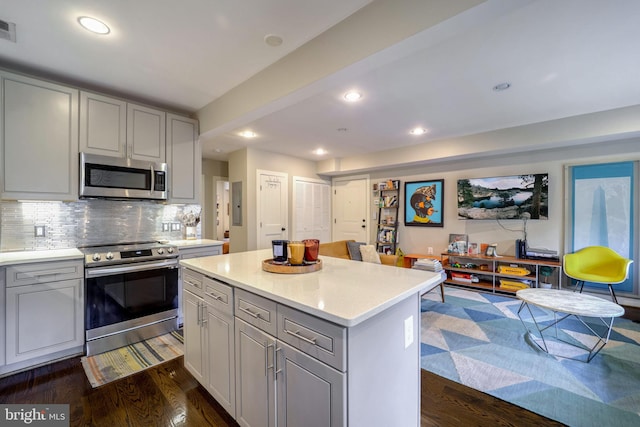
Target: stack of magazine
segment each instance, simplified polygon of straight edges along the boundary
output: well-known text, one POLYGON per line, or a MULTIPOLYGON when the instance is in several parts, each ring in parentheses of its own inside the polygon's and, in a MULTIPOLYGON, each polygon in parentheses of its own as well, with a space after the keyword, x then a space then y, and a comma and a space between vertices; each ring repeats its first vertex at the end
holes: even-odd
POLYGON ((417 269, 435 272, 440 272, 443 270, 442 265, 440 261, 436 259, 430 259, 422 258, 416 260, 412 267, 412 268, 417 269))

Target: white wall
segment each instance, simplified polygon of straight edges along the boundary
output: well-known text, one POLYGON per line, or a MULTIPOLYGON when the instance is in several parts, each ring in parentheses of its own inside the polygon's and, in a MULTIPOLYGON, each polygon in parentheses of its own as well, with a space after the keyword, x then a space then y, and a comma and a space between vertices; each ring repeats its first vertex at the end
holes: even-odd
MULTIPOLYGON (((243 181, 243 223, 241 227, 231 227, 230 234, 230 252, 236 252, 255 249, 257 245, 257 213, 256 170, 264 170, 288 173, 288 201, 292 200, 293 185, 292 180, 293 176, 297 176, 320 179, 316 172, 316 163, 311 161, 263 151, 251 148, 247 148, 232 153, 229 160, 229 182, 243 181)), ((288 229, 291 230, 292 210, 291 202, 289 204, 289 218, 288 229)))
MULTIPOLYGON (((471 242, 484 243, 498 243, 498 254, 515 255, 515 240, 523 237, 521 231, 506 231, 494 220, 457 220, 457 179, 540 173, 549 173, 549 197, 550 211, 548 220, 528 221, 527 226, 529 246, 556 250, 560 253, 564 253, 565 219, 565 182, 564 169, 565 165, 571 165, 640 159, 640 138, 611 142, 604 142, 578 148, 567 148, 514 155, 497 156, 492 158, 487 157, 420 167, 382 170, 371 173, 371 182, 376 182, 386 179, 400 179, 402 183, 402 193, 399 234, 399 247, 406 253, 427 253, 427 247, 433 247, 436 254, 446 250, 449 233, 468 234, 471 242), (434 227, 404 226, 404 182, 420 180, 444 179, 444 228, 434 227)), ((522 230, 523 221, 519 220, 500 220, 501 224, 509 229, 522 230)), ((378 210, 371 206, 372 214, 378 210)), ((376 237, 372 234, 371 241, 376 237)))

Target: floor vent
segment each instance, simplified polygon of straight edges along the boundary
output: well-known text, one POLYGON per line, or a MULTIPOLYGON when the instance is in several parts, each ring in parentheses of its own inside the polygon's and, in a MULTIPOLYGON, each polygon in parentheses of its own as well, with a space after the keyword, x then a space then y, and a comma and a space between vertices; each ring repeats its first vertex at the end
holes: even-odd
POLYGON ((5 39, 14 42, 16 41, 15 24, 15 23, 8 22, 1 20, 0 21, 0 39, 5 39))

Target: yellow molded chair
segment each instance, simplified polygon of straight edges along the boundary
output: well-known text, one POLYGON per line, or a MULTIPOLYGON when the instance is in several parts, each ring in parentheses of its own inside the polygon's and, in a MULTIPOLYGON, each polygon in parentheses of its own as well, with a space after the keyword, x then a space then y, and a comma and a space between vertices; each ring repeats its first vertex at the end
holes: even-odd
POLYGON ((585 282, 592 282, 596 283, 607 284, 612 298, 613 302, 618 303, 612 285, 624 282, 628 276, 632 260, 622 257, 610 248, 601 246, 588 246, 574 253, 564 255, 563 260, 563 265, 564 271, 567 276, 576 280, 576 289, 580 286, 581 293, 585 282))

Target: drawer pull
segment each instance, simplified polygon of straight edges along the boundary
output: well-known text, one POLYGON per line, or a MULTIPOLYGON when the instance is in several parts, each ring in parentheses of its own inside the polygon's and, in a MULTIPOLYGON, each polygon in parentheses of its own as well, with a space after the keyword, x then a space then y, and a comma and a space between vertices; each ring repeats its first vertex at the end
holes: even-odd
POLYGON ((184 281, 184 282, 199 289, 200 287, 201 286, 197 283, 192 282, 187 280, 184 281))
POLYGON ((312 345, 317 345, 316 340, 315 338, 307 338, 301 335, 299 331, 292 332, 292 331, 285 329, 285 332, 308 343, 312 345))
POLYGON ((240 310, 246 313, 252 317, 256 319, 261 319, 261 317, 260 313, 255 313, 248 309, 243 307, 239 307, 240 310))
POLYGON ((210 297, 216 300, 222 300, 222 296, 213 294, 214 293, 206 293, 205 291, 205 295, 210 297))

